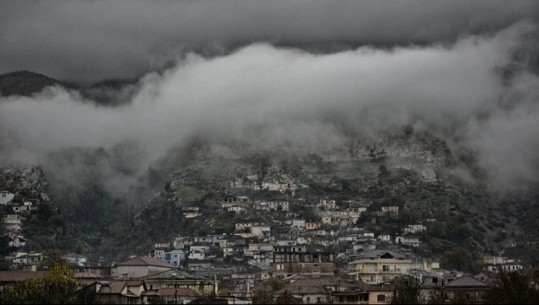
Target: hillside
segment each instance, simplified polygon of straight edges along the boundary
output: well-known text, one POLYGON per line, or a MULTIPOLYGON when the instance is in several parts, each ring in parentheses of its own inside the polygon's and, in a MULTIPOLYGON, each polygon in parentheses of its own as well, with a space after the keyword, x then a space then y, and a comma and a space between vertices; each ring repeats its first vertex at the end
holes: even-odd
MULTIPOLYGON (((38 212, 29 216, 22 229, 27 242, 26 250, 79 252, 96 259, 102 256, 112 261, 121 256, 146 253, 157 240, 168 240, 181 235, 230 234, 234 232, 234 222, 249 221, 275 222, 275 232, 288 233, 279 225, 292 217, 319 220, 328 212, 311 206, 322 198, 336 199, 340 211, 351 205, 365 207, 367 211, 349 228, 343 229, 330 225, 340 237, 355 229, 394 236, 402 233, 403 225, 424 224, 428 229, 422 236, 422 245, 413 250, 423 255, 440 259, 444 252, 458 246, 464 246, 473 258, 478 259, 485 255, 510 255, 537 266, 539 195, 536 188, 515 192, 499 192, 490 188, 476 161, 461 151, 452 151, 446 141, 429 131, 407 126, 375 139, 350 136, 343 145, 316 151, 289 151, 285 147, 259 148, 247 142, 228 140, 218 141, 195 137, 183 145, 171 150, 161 160, 142 170, 136 153, 136 143, 120 143, 107 149, 100 147, 72 147, 49 154, 43 164, 7 165, 0 174, 0 191, 13 191, 19 204, 29 199, 47 202, 38 212), (254 201, 288 200, 293 214, 278 213, 272 216, 249 208, 243 213, 236 214, 222 210, 220 203, 226 195, 246 196, 254 201), (397 205, 400 210, 398 217, 380 217, 380 208, 397 205), (186 217, 185 211, 196 209, 200 215, 193 218, 186 217)), ((23 71, 0 75, 0 87, 3 95, 31 95, 47 86, 63 84, 40 74, 23 71)), ((77 90, 93 95, 94 102, 120 106, 137 88, 136 82, 105 82, 77 90)), ((3 215, 10 212, 4 207, 3 215)))
POLYGON ((42 74, 29 71, 17 71, 4 74, 0 74, 0 96, 31 96, 40 92, 47 87, 53 86, 57 86, 78 92, 84 99, 91 101, 99 105, 112 106, 116 106, 127 103, 138 88, 137 85, 137 80, 115 80, 101 81, 94 84, 84 85, 75 84, 57 80, 42 74))
POLYGON ((17 71, 0 75, 0 96, 8 96, 12 95, 29 96, 42 91, 46 87, 57 85, 62 86, 66 85, 57 80, 41 74, 28 71, 17 71))

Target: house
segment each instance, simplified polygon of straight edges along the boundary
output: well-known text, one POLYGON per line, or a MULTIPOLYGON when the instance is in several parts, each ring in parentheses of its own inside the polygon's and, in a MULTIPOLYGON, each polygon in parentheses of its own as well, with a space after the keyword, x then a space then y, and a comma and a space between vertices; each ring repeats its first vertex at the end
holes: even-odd
POLYGON ((249 259, 249 264, 255 265, 262 266, 269 269, 269 263, 272 263, 273 244, 269 243, 250 243, 247 248, 244 249, 243 256, 249 259))
POLYGON ((0 292, 3 286, 16 283, 21 281, 45 277, 47 273, 46 271, 23 271, 20 270, 16 271, 0 271, 0 292))
POLYGON ((232 206, 225 209, 229 212, 233 212, 237 214, 241 213, 246 211, 247 210, 243 207, 239 206, 232 206))
POLYGON ((318 206, 325 209, 336 209, 337 207, 336 202, 335 200, 321 199, 320 198, 318 206))
POLYGON ((352 223, 356 223, 362 213, 363 213, 368 209, 365 207, 349 207, 344 211, 346 211, 350 219, 351 224, 352 223))
POLYGON ((339 280, 338 284, 336 288, 333 292, 333 302, 339 304, 366 304, 369 300, 370 286, 360 281, 352 280, 339 280))
POLYGON ((249 198, 245 196, 239 196, 227 195, 222 199, 221 204, 222 209, 223 209, 227 210, 228 208, 235 207, 241 207, 245 208, 250 202, 249 198))
POLYGON ((395 238, 395 242, 396 244, 400 244, 404 246, 418 247, 421 243, 421 241, 420 237, 416 236, 396 236, 395 238))
POLYGON ((164 253, 164 259, 160 259, 166 262, 167 263, 174 266, 181 266, 185 259, 185 253, 183 250, 179 250, 175 249, 164 253))
POLYGON ((71 265, 74 265, 78 267, 86 267, 88 263, 88 259, 86 256, 73 253, 71 253, 61 256, 61 258, 71 265))
POLYGON ((333 277, 319 277, 317 278, 300 278, 289 280, 285 287, 275 292, 275 297, 278 302, 291 297, 297 299, 301 303, 307 304, 318 303, 323 303, 327 304, 332 302, 332 295, 338 284, 338 280, 333 277))
POLYGON ((15 195, 13 193, 6 191, 1 191, 0 194, 0 205, 6 205, 10 204, 15 195))
POLYGON ((173 248, 178 249, 184 249, 188 247, 189 246, 194 244, 194 239, 193 237, 183 236, 179 236, 175 238, 173 242, 173 248))
POLYGON ((305 227, 305 223, 307 222, 303 219, 292 219, 290 222, 290 227, 293 229, 299 229, 303 230, 305 227))
POLYGON ((212 245, 218 246, 223 239, 224 241, 225 236, 221 235, 208 235, 206 236, 196 236, 191 239, 193 239, 193 243, 197 244, 201 244, 212 245))
POLYGON ((277 301, 283 301, 290 298, 294 298, 301 303, 308 304, 327 304, 331 303, 344 304, 389 304, 393 295, 393 286, 389 285, 368 285, 360 281, 355 280, 343 279, 337 277, 331 276, 312 278, 297 276, 293 276, 283 280, 285 284, 283 288, 275 292, 275 297, 277 301))
POLYGON ((14 204, 12 208, 12 209, 14 213, 29 213, 32 211, 36 210, 37 207, 34 207, 33 203, 29 201, 25 201, 23 204, 24 205, 14 204))
POLYGON ((397 216, 399 212, 399 207, 397 206, 382 206, 381 209, 382 213, 388 215, 388 214, 397 216))
POLYGON ((150 304, 187 304, 193 301, 202 296, 201 294, 194 290, 190 288, 182 287, 171 287, 169 288, 161 288, 155 291, 157 293, 148 298, 150 304))
POLYGON ((147 276, 144 280, 148 288, 159 292, 160 289, 173 288, 186 288, 191 289, 197 293, 197 294, 206 295, 212 294, 216 289, 217 283, 202 277, 198 277, 183 271, 176 269, 171 269, 169 270, 147 276))
POLYGON ((202 260, 206 259, 206 257, 210 250, 210 247, 206 245, 191 245, 189 249, 188 259, 191 260, 202 260))
POLYGON ((319 249, 309 248, 304 245, 294 245, 290 246, 274 246, 272 267, 273 277, 282 278, 295 274, 317 277, 333 275, 335 270, 334 257, 334 253, 332 252, 320 251, 319 249))
POLYGON ((268 205, 268 203, 264 201, 256 201, 254 204, 254 208, 257 210, 269 210, 268 205))
POLYGON ((269 201, 267 206, 269 210, 276 210, 289 211, 289 202, 287 201, 269 201))
POLYGON ((43 261, 43 256, 41 253, 29 252, 31 253, 21 252, 17 252, 15 255, 14 260, 13 258, 12 263, 18 265, 37 264, 43 261))
POLYGON ((309 237, 305 237, 301 236, 296 239, 296 244, 299 245, 305 245, 310 244, 312 243, 312 239, 309 237))
POLYGON ((253 224, 251 228, 250 237, 254 237, 261 238, 266 236, 270 234, 271 230, 271 229, 270 225, 265 224, 261 223, 255 223, 257 224, 253 224))
POLYGON ((23 218, 17 214, 8 214, 3 218, 2 219, 2 223, 6 231, 21 231, 22 227, 22 220, 23 218))
POLYGON ((484 265, 485 270, 491 272, 495 273, 506 272, 512 272, 521 270, 524 268, 522 264, 512 259, 509 259, 506 257, 486 256, 483 261, 485 266, 484 265))
POLYGON ((408 234, 407 233, 411 234, 415 234, 425 232, 427 231, 427 227, 421 224, 412 224, 414 225, 409 225, 405 226, 402 230, 404 234, 408 234))
POLYGON ((366 283, 371 284, 387 283, 400 274, 407 274, 409 269, 413 268, 412 259, 407 257, 405 254, 390 250, 372 250, 363 252, 359 258, 349 263, 353 267, 355 271, 349 274, 355 276, 356 280, 361 280, 366 283))
POLYGON ((195 218, 201 215, 199 209, 199 207, 184 207, 182 208, 183 216, 187 219, 195 218))
POLYGON ((265 252, 270 252, 272 253, 274 248, 273 244, 269 243, 250 243, 247 248, 244 249, 244 255, 247 256, 252 256, 258 253, 265 252))
POLYGON ((161 260, 165 259, 164 258, 165 252, 169 250, 171 247, 171 243, 169 242, 162 242, 160 243, 155 243, 152 250, 150 251, 149 256, 149 257, 154 258, 161 260))
POLYGON ((140 280, 111 280, 109 281, 96 281, 82 288, 86 295, 90 295, 96 304, 147 304, 145 295, 147 290, 144 281, 140 280))
POLYGON ((393 297, 395 288, 393 285, 385 283, 378 284, 373 284, 369 286, 369 298, 366 304, 390 304, 393 297))
POLYGON ((489 286, 485 282, 468 275, 464 275, 460 277, 453 280, 446 284, 444 288, 446 296, 452 303, 460 303, 464 302, 469 303, 483 303, 487 292, 489 290, 489 286))
POLYGON ((326 225, 338 224, 337 223, 338 219, 329 215, 327 215, 322 217, 322 223, 326 225))
POLYGON ((377 239, 381 242, 391 242, 391 235, 387 234, 381 234, 377 236, 377 239))
POLYGON ((224 249, 225 248, 229 248, 237 246, 242 246, 246 244, 246 243, 245 239, 240 237, 241 236, 233 235, 229 235, 220 239, 218 244, 220 248, 224 249))
POLYGON ((119 278, 126 279, 141 278, 146 277, 152 274, 173 269, 174 266, 157 259, 143 256, 138 256, 119 263, 111 270, 111 274, 112 278, 119 278))
POLYGON ((7 232, 9 233, 5 233, 4 236, 7 237, 9 247, 19 248, 25 246, 26 244, 26 240, 23 235, 17 232, 7 232))
POLYGON ((321 223, 320 222, 312 221, 305 221, 305 230, 315 230, 320 228, 321 227, 321 223))
POLYGON ((253 223, 251 222, 243 222, 239 223, 235 223, 235 231, 250 231, 250 229, 253 225, 253 223))
POLYGON ((84 271, 82 272, 78 272, 74 273, 74 277, 82 287, 85 287, 99 281, 103 281, 107 280, 103 276, 88 271, 84 271))

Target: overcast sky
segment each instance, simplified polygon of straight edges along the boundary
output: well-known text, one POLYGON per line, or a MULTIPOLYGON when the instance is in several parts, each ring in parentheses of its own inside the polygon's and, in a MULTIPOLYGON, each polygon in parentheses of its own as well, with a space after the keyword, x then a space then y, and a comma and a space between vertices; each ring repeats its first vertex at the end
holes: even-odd
POLYGON ((189 1, 141 1, 137 0, 97 1, 68 0, 62 1, 22 1, 0 0, 0 73, 24 69, 42 73, 58 79, 82 82, 93 82, 105 79, 132 78, 154 69, 162 67, 186 50, 194 50, 208 54, 215 54, 255 42, 267 42, 287 46, 296 46, 317 50, 331 51, 351 46, 371 45, 418 44, 453 42, 459 37, 471 34, 484 34, 493 33, 523 19, 537 20, 539 15, 539 2, 532 0, 507 1, 503 0, 397 1, 374 0, 368 1, 275 0, 189 1))
POLYGON ((93 82, 105 79, 140 77, 139 90, 127 105, 114 108, 96 106, 83 100, 77 93, 58 88, 49 89, 33 97, 7 97, 0 101, 1 165, 14 161, 43 162, 49 153, 72 147, 124 147, 134 172, 142 172, 171 148, 194 136, 203 134, 218 143, 225 139, 240 140, 257 147, 281 147, 314 152, 343 144, 351 133, 370 140, 410 124, 420 129, 427 129, 450 142, 455 148, 471 151, 494 185, 508 187, 539 181, 539 78, 531 67, 538 62, 538 1, 532 1, 136 1, 0 1, 0 72, 26 69, 69 81, 93 82))

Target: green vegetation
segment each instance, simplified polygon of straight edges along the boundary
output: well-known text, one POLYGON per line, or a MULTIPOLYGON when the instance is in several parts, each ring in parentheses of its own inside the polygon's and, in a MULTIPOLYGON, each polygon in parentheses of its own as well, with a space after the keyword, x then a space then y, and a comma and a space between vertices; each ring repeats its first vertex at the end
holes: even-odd
POLYGON ((0 304, 72 304, 81 303, 78 293, 79 284, 73 276, 73 271, 65 264, 54 264, 49 272, 43 277, 36 277, 32 279, 24 280, 4 287, 0 294, 0 304))
POLYGON ((178 197, 182 199, 182 201, 187 203, 190 202, 196 202, 201 200, 205 197, 206 193, 203 190, 196 187, 190 186, 181 186, 179 190, 176 193, 178 197))

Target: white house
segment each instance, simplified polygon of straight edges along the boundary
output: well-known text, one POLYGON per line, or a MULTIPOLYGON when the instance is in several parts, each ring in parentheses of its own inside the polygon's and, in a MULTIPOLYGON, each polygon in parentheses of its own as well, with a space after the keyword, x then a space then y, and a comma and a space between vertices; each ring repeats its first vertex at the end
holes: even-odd
POLYGON ((2 220, 2 222, 6 231, 21 231, 21 227, 22 223, 21 218, 19 215, 15 214, 7 214, 2 220))
POLYGON ((380 208, 384 214, 391 214, 398 215, 399 211, 399 207, 397 206, 384 206, 380 208))
POLYGON ((86 256, 73 253, 68 253, 70 254, 63 255, 61 258, 68 262, 68 263, 77 265, 79 267, 85 267, 88 263, 88 259, 86 256))
POLYGON ((391 242, 391 235, 387 234, 382 234, 378 235, 377 239, 380 241, 385 242, 391 242))
POLYGON ((276 210, 289 211, 289 202, 287 201, 269 201, 267 205, 269 210, 276 210))
POLYGON ((233 212, 237 214, 242 213, 240 212, 244 212, 247 210, 243 207, 239 206, 230 206, 232 207, 228 207, 227 210, 229 212, 233 212))
POLYGON ((44 256, 40 253, 30 252, 31 253, 21 252, 17 252, 14 259, 12 260, 13 264, 36 264, 42 261, 44 256))
POLYGON ((185 259, 185 253, 184 251, 175 249, 167 252, 164 255, 164 259, 161 260, 173 266, 181 266, 182 263, 185 259))
POLYGON ((306 228, 305 227, 305 220, 303 219, 292 219, 290 224, 291 228, 302 229, 306 228))
POLYGON ((11 247, 19 248, 25 246, 26 244, 26 240, 22 234, 14 232, 9 232, 4 235, 5 236, 7 236, 9 241, 8 244, 11 247))
POLYGON ((7 191, 1 191, 0 194, 0 205, 7 205, 11 202, 15 195, 7 191))
POLYGON ((403 228, 403 233, 410 233, 415 234, 425 232, 427 229, 427 227, 421 224, 415 224, 411 225, 408 225, 403 228))
POLYGON ((271 228, 270 225, 262 224, 256 224, 251 227, 251 236, 254 237, 263 237, 271 232, 271 228))
POLYGON ((336 202, 335 200, 321 199, 319 201, 319 206, 326 209, 336 209, 337 207, 336 202))
POLYGON ((396 244, 401 244, 407 246, 418 247, 421 243, 420 237, 414 236, 396 236, 395 241, 396 244))

